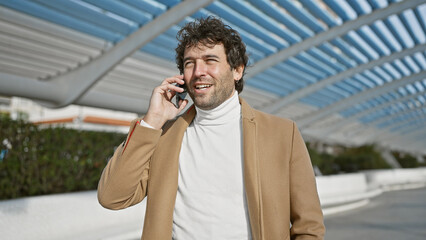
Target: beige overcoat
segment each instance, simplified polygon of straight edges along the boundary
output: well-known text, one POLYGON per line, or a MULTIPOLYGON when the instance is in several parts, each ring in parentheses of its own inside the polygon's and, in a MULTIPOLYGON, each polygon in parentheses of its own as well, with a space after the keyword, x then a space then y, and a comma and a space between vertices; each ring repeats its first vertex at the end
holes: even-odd
MULTIPOLYGON (((244 160, 244 178, 250 222, 253 239, 258 240, 323 239, 325 231, 313 170, 305 144, 294 122, 263 113, 250 107, 244 100, 240 98, 242 109, 244 160)), ((150 129, 140 126, 136 120, 132 124, 126 141, 118 147, 102 173, 98 188, 98 198, 101 205, 109 209, 122 209, 141 202, 147 195, 147 204, 142 239, 147 240, 170 240, 172 236, 173 214, 178 185, 178 161, 183 136, 186 129, 195 117, 196 111, 193 107, 175 121, 168 124, 161 130, 150 129)))

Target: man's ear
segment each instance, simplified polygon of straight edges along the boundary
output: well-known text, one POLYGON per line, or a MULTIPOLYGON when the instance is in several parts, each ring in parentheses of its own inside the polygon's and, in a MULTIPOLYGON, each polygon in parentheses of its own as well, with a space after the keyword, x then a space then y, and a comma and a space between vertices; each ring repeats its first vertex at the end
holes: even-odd
POLYGON ((238 81, 242 78, 244 70, 244 65, 241 65, 233 69, 233 73, 234 81, 238 81))

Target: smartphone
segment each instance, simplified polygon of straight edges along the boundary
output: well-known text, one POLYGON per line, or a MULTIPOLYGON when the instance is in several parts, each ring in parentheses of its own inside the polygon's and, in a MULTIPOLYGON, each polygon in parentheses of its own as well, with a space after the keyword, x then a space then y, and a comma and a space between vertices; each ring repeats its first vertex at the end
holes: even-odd
POLYGON ((179 102, 180 100, 184 100, 186 98, 187 92, 186 84, 180 85, 181 84, 177 84, 177 86, 183 88, 184 90, 184 91, 180 93, 181 92, 176 92, 176 106, 179 106, 179 102))

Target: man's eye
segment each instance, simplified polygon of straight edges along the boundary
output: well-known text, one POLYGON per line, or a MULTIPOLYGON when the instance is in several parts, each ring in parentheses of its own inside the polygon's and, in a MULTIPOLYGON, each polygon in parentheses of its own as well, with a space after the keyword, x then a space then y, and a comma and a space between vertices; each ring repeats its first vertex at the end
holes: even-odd
POLYGON ((193 62, 188 62, 190 61, 184 63, 184 67, 188 67, 193 65, 193 62))
POLYGON ((213 63, 218 61, 215 59, 207 59, 206 62, 209 63, 213 63))

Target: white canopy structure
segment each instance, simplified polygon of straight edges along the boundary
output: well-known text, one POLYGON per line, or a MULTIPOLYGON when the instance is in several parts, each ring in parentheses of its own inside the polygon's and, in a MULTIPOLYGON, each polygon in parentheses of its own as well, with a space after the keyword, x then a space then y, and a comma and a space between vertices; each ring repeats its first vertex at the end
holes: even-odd
POLYGON ((389 1, 385 0, 247 0, 184 0, 0 0, 0 95, 30 98, 48 107, 57 108, 73 104, 140 113, 146 112, 152 90, 165 78, 178 73, 175 62, 176 32, 188 21, 213 15, 222 19, 226 24, 239 31, 247 47, 251 62, 245 75, 246 84, 242 96, 255 108, 296 121, 307 139, 347 145, 374 144, 390 149, 426 155, 426 0, 389 1))

